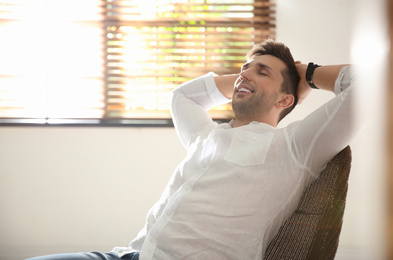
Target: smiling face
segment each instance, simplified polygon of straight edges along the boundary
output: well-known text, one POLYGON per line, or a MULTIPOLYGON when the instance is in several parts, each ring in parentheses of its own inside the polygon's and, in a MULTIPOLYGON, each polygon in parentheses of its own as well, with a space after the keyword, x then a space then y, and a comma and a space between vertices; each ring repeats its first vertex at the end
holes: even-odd
POLYGON ((240 75, 235 84, 235 88, 232 101, 232 106, 237 120, 254 121, 263 121, 260 119, 267 116, 272 109, 274 109, 285 93, 282 93, 282 86, 283 78, 281 72, 286 69, 285 63, 276 57, 269 55, 261 55, 257 56, 253 56, 242 66, 240 75))

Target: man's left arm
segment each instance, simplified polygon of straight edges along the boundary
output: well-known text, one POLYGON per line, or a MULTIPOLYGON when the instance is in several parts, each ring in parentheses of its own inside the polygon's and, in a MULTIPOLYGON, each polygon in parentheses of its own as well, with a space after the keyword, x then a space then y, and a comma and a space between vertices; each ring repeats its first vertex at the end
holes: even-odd
MULTIPOLYGON (((312 78, 314 84, 318 89, 333 92, 335 92, 335 84, 338 77, 342 68, 350 65, 330 65, 326 66, 322 66, 315 68, 312 78)), ((296 64, 297 68, 300 78, 297 95, 298 95, 299 105, 308 95, 312 89, 308 83, 306 79, 307 64, 296 64)))
MULTIPOLYGON (((295 156, 303 166, 309 168, 312 172, 316 173, 320 172, 329 160, 346 146, 347 146, 354 135, 357 127, 354 105, 354 89, 350 66, 346 65, 331 65, 327 66, 317 67, 312 78, 314 85, 318 88, 317 92, 324 90, 336 93, 336 97, 324 104, 305 118, 292 131, 288 132, 289 141, 295 156)), ((306 79, 307 64, 297 64, 300 80, 298 88, 298 97, 302 100, 307 96, 311 89, 306 79)))

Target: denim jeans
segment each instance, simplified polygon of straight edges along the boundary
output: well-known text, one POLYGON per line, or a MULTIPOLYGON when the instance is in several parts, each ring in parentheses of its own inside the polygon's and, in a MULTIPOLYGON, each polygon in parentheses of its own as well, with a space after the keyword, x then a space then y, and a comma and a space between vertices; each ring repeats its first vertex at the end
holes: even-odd
POLYGON ((139 260, 139 253, 135 252, 135 253, 128 254, 120 258, 115 254, 113 253, 104 253, 94 252, 91 252, 87 253, 71 253, 59 254, 42 256, 26 259, 27 260, 139 260))

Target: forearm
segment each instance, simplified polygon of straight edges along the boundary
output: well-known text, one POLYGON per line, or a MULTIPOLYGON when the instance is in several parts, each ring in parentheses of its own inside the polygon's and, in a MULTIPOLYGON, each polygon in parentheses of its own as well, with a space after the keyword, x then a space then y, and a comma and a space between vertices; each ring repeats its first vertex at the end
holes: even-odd
POLYGON ((171 113, 174 125, 179 136, 183 144, 186 148, 194 141, 200 131, 201 131, 208 125, 213 122, 207 111, 218 105, 228 103, 230 100, 225 97, 216 86, 214 78, 215 73, 208 73, 208 74, 184 83, 172 91, 170 103, 171 113))
MULTIPOLYGON (((349 65, 328 65, 326 66, 322 66, 315 69, 313 75, 312 79, 315 85, 318 89, 323 90, 334 92, 335 82, 339 75, 342 68, 349 65)), ((308 96, 312 89, 308 83, 306 79, 307 64, 296 63, 297 68, 300 79, 298 86, 298 90, 297 94, 298 98, 298 104, 301 104, 306 97, 308 96)))
POLYGON ((234 90, 234 84, 236 80, 239 76, 239 74, 229 74, 231 75, 215 76, 214 79, 215 83, 220 92, 227 98, 230 99, 232 99, 233 94, 234 90))
POLYGON ((314 70, 313 81, 315 86, 319 89, 334 92, 335 82, 338 77, 340 72, 343 67, 347 66, 349 65, 326 65, 328 66, 323 66, 319 67, 314 70))

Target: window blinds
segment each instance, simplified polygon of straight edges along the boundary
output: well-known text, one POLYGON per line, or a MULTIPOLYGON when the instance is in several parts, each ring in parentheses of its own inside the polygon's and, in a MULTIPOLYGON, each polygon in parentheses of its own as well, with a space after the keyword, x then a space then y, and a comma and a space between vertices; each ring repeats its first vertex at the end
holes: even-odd
MULTIPOLYGON (((168 99, 169 93, 177 85, 211 71, 221 74, 238 73, 246 54, 254 43, 275 36, 275 20, 274 1, 234 0, 230 1, 216 0, 74 0, 61 1, 57 0, 0 0, 0 58, 0 119, 34 119, 40 122, 54 122, 61 119, 96 119, 100 122, 104 120, 139 119, 170 119, 168 99)), ((221 119, 231 117, 230 106, 222 106, 210 111, 214 118, 221 119)))

